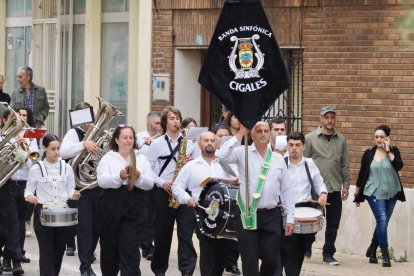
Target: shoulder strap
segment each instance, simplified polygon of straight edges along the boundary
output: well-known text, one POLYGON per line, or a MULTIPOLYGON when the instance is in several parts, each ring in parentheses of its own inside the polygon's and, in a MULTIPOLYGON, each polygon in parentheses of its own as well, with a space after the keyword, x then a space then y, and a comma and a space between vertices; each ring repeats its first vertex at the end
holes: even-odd
POLYGON ((167 135, 165 135, 165 138, 170 150, 170 155, 166 156, 161 156, 160 159, 164 159, 166 160, 163 165, 158 175, 158 176, 162 176, 161 175, 168 165, 173 158, 176 162, 176 160, 174 156, 178 151, 180 149, 182 137, 179 138, 177 146, 173 149, 172 148, 167 135))
POLYGON ((311 196, 313 200, 318 200, 318 196, 315 190, 314 185, 310 172, 307 162, 305 160, 305 167, 309 182, 310 182, 311 186, 311 196))
POLYGON ((42 176, 43 177, 47 177, 47 171, 44 165, 43 160, 42 162, 41 160, 37 162, 38 167, 39 166, 42 176))

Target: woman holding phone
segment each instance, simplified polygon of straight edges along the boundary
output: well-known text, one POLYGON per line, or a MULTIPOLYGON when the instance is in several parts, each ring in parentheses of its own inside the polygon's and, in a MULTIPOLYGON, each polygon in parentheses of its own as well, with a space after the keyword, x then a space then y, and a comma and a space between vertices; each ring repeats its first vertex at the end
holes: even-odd
POLYGON ((397 147, 391 145, 389 137, 391 130, 387 125, 380 125, 375 130, 374 143, 374 147, 367 149, 362 156, 361 165, 356 185, 355 200, 357 208, 366 198, 376 219, 376 226, 371 243, 367 250, 366 256, 369 257, 369 263, 378 263, 376 253, 378 246, 380 246, 383 259, 382 267, 391 267, 388 249, 387 227, 397 200, 405 201, 405 196, 398 172, 403 168, 403 162, 401 158, 400 152, 397 147))

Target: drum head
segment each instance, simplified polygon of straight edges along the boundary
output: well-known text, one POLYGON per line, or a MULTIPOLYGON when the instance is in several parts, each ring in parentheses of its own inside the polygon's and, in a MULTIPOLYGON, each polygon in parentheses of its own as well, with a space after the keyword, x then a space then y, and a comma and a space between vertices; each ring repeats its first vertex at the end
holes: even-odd
POLYGON ((295 207, 295 212, 294 217, 297 218, 307 218, 318 217, 322 215, 322 211, 315 208, 307 207, 297 207, 296 209, 295 207))
POLYGON ((216 180, 212 180, 206 184, 199 197, 198 204, 205 208, 210 208, 208 209, 212 211, 208 214, 206 211, 199 208, 196 209, 196 215, 197 223, 200 229, 200 232, 205 235, 212 238, 216 238, 224 229, 228 220, 228 217, 222 215, 230 213, 229 197, 229 193, 226 187, 216 180))

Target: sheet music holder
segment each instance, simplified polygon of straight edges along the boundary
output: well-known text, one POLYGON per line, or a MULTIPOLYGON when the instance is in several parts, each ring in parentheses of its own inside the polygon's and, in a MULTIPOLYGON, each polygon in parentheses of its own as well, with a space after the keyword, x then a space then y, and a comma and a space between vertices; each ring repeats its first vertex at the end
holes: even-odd
POLYGON ((36 139, 42 139, 45 135, 47 131, 47 129, 39 129, 31 128, 33 129, 26 130, 23 136, 23 138, 36 139))
POLYGON ((202 133, 208 131, 208 127, 190 127, 187 134, 187 140, 192 141, 195 143, 197 142, 199 138, 202 133))
POLYGON ((93 108, 91 107, 87 107, 82 109, 76 110, 69 110, 70 123, 71 127, 72 128, 78 126, 82 124, 89 123, 93 123, 94 121, 94 115, 93 108))

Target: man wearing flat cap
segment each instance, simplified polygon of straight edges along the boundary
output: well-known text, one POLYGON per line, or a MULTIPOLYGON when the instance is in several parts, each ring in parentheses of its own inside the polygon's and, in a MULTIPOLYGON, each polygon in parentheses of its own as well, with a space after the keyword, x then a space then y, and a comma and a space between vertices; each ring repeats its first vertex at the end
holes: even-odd
POLYGON ((349 165, 347 143, 346 138, 335 129, 336 113, 335 109, 330 106, 321 107, 320 114, 320 126, 315 130, 306 135, 304 156, 313 159, 320 171, 328 190, 328 200, 329 205, 326 206, 326 221, 325 242, 323 248, 323 261, 330 265, 338 265, 338 261, 333 257, 336 251, 335 242, 340 222, 342 210, 342 201, 347 199, 350 182, 349 165))

